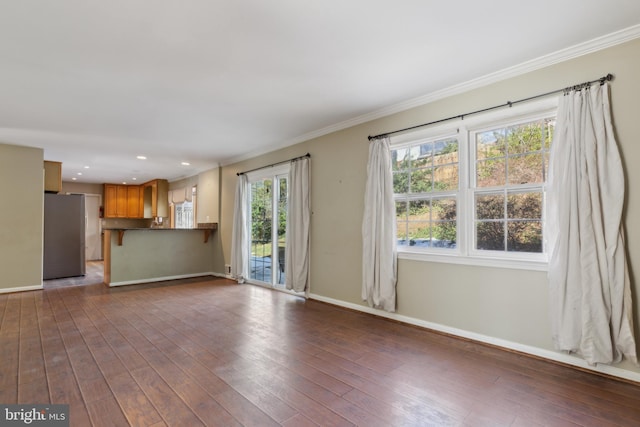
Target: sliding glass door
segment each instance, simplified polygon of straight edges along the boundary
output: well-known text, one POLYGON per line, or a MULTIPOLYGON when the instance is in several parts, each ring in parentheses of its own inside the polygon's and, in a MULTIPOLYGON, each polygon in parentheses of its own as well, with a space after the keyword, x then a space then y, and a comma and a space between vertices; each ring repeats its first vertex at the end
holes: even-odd
POLYGON ((250 220, 249 271, 249 280, 276 287, 284 287, 285 256, 287 212, 287 186, 288 164, 285 168, 273 168, 267 171, 263 171, 259 174, 249 175, 250 220))

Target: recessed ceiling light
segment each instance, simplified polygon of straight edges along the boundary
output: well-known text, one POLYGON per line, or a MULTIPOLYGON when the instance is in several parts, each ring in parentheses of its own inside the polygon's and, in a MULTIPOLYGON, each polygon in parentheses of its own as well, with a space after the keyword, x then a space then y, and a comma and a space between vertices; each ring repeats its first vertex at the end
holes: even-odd
POLYGON ((84 166, 84 169, 88 169, 91 167, 88 166, 84 166))
POLYGON ((148 157, 140 155, 136 157, 138 158, 136 159, 144 160, 148 159, 146 158, 148 157))
POLYGON ((133 176, 132 180, 135 181, 138 179, 134 177, 133 176))
POLYGON ((79 172, 76 174, 80 176, 83 174, 80 172, 79 172))
POLYGON ((74 181, 78 179, 76 177, 72 177, 73 182, 74 181))
POLYGON ((185 166, 189 166, 191 164, 188 162, 181 162, 181 165, 185 166))
POLYGON ((128 183, 125 181, 121 183, 124 185, 125 185, 128 183))

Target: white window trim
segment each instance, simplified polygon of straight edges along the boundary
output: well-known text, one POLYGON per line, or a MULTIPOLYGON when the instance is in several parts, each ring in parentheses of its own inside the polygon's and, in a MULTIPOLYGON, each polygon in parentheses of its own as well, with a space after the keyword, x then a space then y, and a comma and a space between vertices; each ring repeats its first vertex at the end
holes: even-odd
MULTIPOLYGON (((455 249, 431 248, 417 248, 409 246, 398 246, 398 259, 492 267, 544 271, 548 269, 548 253, 536 254, 525 254, 516 252, 488 251, 480 251, 473 249, 473 202, 474 191, 471 186, 471 173, 476 167, 470 164, 471 157, 469 137, 471 133, 498 126, 506 126, 520 122, 531 121, 557 114, 558 97, 551 97, 485 113, 412 132, 390 137, 391 149, 397 149, 417 144, 422 140, 432 140, 457 134, 459 151, 459 186, 457 202, 458 210, 457 244, 455 249)), ((547 213, 543 212, 543 223, 547 213)), ((545 249, 547 242, 543 242, 545 249)))

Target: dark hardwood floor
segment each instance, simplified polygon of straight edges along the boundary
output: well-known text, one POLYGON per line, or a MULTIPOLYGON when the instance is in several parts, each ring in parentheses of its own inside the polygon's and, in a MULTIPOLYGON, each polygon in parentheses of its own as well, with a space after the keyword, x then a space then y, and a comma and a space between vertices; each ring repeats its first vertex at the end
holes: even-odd
POLYGON ((69 403, 71 426, 195 426, 199 425, 296 426, 450 426, 640 426, 640 387, 359 313, 265 289, 214 278, 193 279, 110 289, 103 284, 49 288, 39 291, 0 295, 0 403, 69 403))

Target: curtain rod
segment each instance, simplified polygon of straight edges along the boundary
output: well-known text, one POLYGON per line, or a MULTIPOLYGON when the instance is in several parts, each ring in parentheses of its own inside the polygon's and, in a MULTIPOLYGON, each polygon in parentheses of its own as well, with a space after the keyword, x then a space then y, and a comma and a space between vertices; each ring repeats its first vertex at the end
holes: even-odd
POLYGON ((237 175, 238 176, 245 174, 262 169, 275 166, 286 163, 295 161, 301 159, 305 158, 309 158, 311 157, 310 153, 306 153, 305 155, 278 162, 268 165, 256 168, 246 171, 242 172, 238 172, 237 175))
POLYGON ((389 136, 395 134, 451 120, 458 119, 464 120, 464 117, 505 107, 510 107, 516 104, 562 92, 574 90, 579 90, 583 88, 599 82, 602 86, 606 81, 610 81, 614 78, 612 74, 607 74, 607 75, 598 79, 571 86, 545 93, 514 101, 507 101, 506 103, 450 117, 393 131, 368 137, 368 141, 375 139, 389 136))

